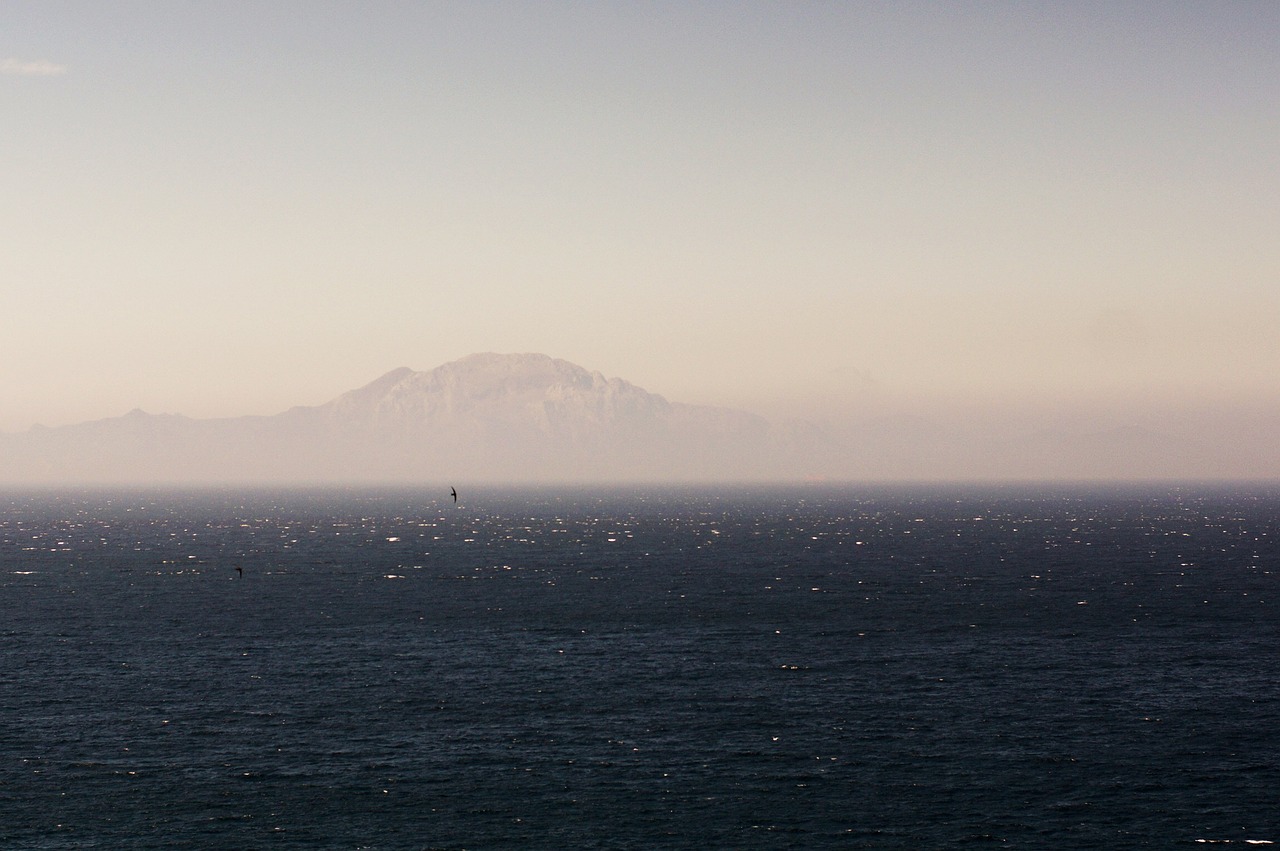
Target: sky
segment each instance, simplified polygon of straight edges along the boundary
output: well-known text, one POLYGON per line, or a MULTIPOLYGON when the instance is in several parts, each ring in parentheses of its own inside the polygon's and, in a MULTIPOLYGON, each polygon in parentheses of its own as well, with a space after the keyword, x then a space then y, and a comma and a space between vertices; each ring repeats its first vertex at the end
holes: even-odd
POLYGON ((0 431, 53 426, 144 410, 201 417, 267 414, 326 401, 401 365, 422 371, 475 352, 541 352, 632 382, 672 400, 839 421, 885 406, 1077 416, 1280 409, 1280 3, 1266 2, 635 2, 99 2, 0 0, 0 431))

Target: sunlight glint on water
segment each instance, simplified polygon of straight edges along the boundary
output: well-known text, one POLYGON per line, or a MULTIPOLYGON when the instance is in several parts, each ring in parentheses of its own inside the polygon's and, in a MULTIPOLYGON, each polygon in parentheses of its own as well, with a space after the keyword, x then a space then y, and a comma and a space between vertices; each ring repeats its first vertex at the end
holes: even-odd
POLYGON ((457 508, 429 493, 396 491, 10 493, 0 498, 0 598, 5 646, 0 679, 0 844, 7 848, 164 848, 800 847, 945 848, 986 841, 1017 847, 1148 847, 1280 840, 1274 790, 1280 787, 1280 650, 1275 613, 1280 495, 1260 490, 798 489, 469 492, 457 508))

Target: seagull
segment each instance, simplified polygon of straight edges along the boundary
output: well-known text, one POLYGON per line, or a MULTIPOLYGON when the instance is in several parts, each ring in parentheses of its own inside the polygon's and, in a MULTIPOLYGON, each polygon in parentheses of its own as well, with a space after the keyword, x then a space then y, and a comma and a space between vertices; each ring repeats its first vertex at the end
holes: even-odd
POLYGON ((454 502, 456 505, 458 497, 457 492, 455 488, 451 486, 451 494, 454 502))

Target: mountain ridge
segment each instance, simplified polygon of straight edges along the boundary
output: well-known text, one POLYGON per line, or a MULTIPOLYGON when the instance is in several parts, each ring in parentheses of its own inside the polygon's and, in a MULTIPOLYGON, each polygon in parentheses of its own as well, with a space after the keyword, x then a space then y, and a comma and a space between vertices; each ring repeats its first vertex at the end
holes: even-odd
POLYGON ((440 476, 527 481, 535 480, 717 478, 731 475, 774 476, 785 455, 794 455, 767 420, 745 411, 675 403, 630 383, 540 353, 504 354, 477 353, 421 372, 401 366, 317 406, 295 406, 275 415, 195 419, 176 414, 148 414, 136 408, 125 415, 9 436, 0 447, 0 482, 51 478, 60 481, 404 481, 440 476))
POLYGON ((868 415, 826 431, 804 421, 773 422, 741 410, 672 402, 632 383, 541 354, 501 354, 477 353, 421 372, 401 366, 319 405, 295 406, 277 414, 201 419, 133 410, 115 417, 0 436, 0 485, 155 484, 401 484, 451 481, 529 483, 873 481, 1097 481, 1254 479, 1280 476, 1280 463, 1264 429, 1241 430, 1204 441, 1169 430, 1109 425, 1044 429, 983 428, 911 415, 868 415))

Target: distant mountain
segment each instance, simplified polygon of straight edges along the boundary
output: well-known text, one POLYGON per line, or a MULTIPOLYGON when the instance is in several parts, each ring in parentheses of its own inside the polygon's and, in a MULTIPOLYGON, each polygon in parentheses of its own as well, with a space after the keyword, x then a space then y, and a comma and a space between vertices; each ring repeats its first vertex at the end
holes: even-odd
POLYGON ((320 406, 294 408, 275 416, 199 420, 173 415, 152 415, 136 410, 124 416, 53 429, 39 428, 0 439, 0 482, 264 482, 493 480, 532 481, 802 478, 825 440, 818 430, 794 423, 778 429, 753 413, 675 403, 626 382, 541 354, 475 354, 421 373, 402 367, 320 406))
POLYGON ((134 411, 116 418, 0 436, 0 485, 98 483, 321 483, 570 482, 802 480, 1032 480, 1280 477, 1280 458, 1269 419, 1183 435, 1172 429, 1096 424, 1088 429, 1027 430, 996 422, 995 426, 912 415, 870 416, 821 429, 803 422, 772 423, 744 411, 675 403, 627 382, 541 354, 476 354, 421 373, 403 367, 319 406, 293 408, 275 416, 199 419, 134 411))

